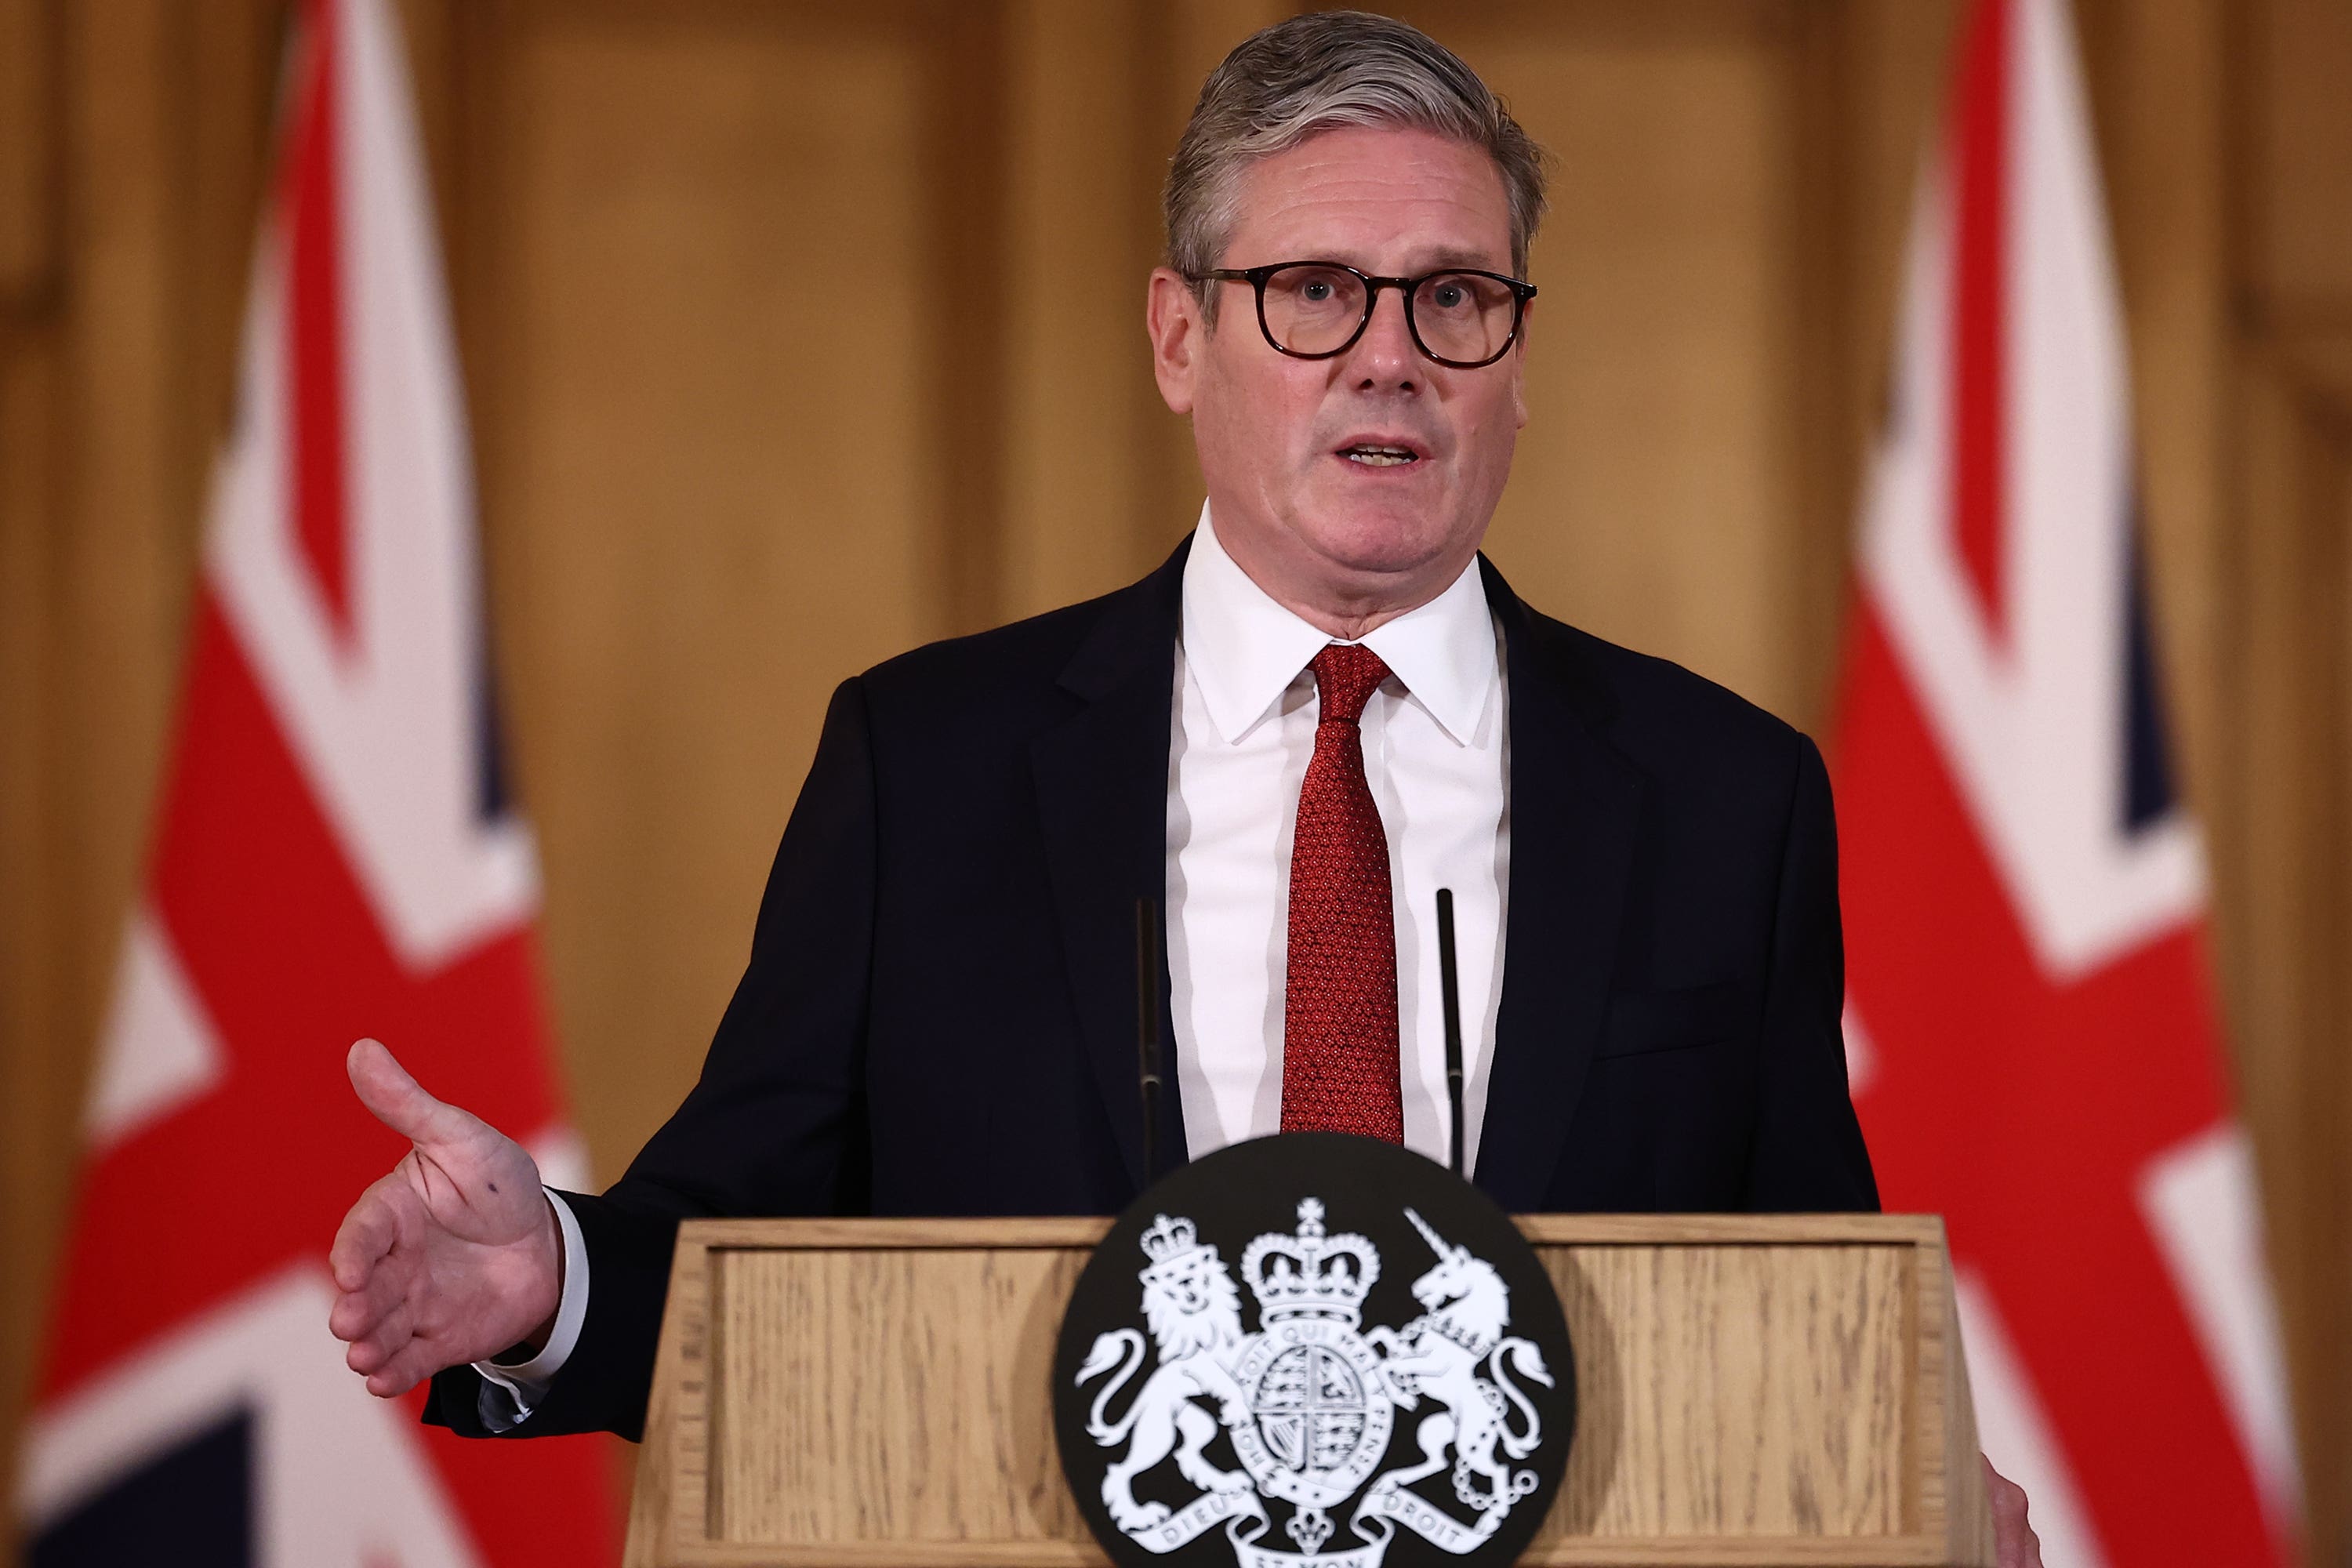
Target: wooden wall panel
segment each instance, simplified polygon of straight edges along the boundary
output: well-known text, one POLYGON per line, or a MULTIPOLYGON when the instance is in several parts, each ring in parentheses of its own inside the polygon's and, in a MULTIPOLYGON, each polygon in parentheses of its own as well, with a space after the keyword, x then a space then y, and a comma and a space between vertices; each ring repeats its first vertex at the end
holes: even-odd
POLYGON ((1490 539, 1493 558, 1533 604, 1602 636, 1672 658, 1776 710, 1800 717, 1811 706, 1788 660, 1795 513, 1791 390, 1797 350, 1785 300, 1794 269, 1790 220, 1793 161, 1787 59, 1749 17, 1710 29, 1678 24, 1470 31, 1463 45, 1537 138, 1557 154, 1552 215, 1530 271, 1543 290, 1531 315, 1528 385, 1531 414, 1490 539))
POLYGON ((1156 180, 1166 156, 1143 84, 1157 36, 1141 7, 1088 5, 1081 0, 1024 0, 1011 8, 1010 151, 1005 188, 1011 261, 1004 326, 1008 445, 1004 479, 1002 616, 1012 619, 1083 599, 1134 579, 1156 564, 1171 538, 1152 525, 1194 484, 1178 467, 1171 437, 1188 429, 1160 404, 1144 344, 1142 281, 1156 260, 1156 180))
POLYGON ((70 1185, 88 1064, 138 865, 173 696, 208 454, 227 401, 226 364, 217 353, 232 328, 250 218, 221 224, 203 196, 250 212, 275 67, 265 49, 258 75, 234 58, 273 26, 269 0, 221 0, 200 12, 171 0, 79 6, 15 0, 0 15, 0 132, 8 139, 0 255, 0 1464, 13 1472, 16 1425, 43 1321, 47 1268, 70 1185))
POLYGON ((684 1093, 743 962, 760 889, 836 681, 947 629, 937 569, 950 453, 934 417, 930 337, 961 304, 934 287, 924 107, 928 65, 910 29, 840 26, 818 9, 637 11, 519 7, 500 29, 480 134, 488 152, 467 204, 481 265, 473 277, 484 497, 494 547, 492 584, 518 764, 544 850, 547 948, 583 1129, 607 1180, 684 1093))
POLYGON ((2325 0, 2275 0, 2230 13, 2228 245, 2231 338, 2222 427, 2227 536, 2217 552, 2221 631, 2211 671, 2219 689, 2214 768, 2223 971, 2239 1031, 2238 1065, 2261 1159, 2302 1444, 2313 1562, 2352 1559, 2352 182, 2351 15, 2325 0))
POLYGON ((46 6, 34 0, 7 0, 0 5, 0 298, 7 299, 12 312, 24 309, 54 263, 56 240, 49 138, 52 122, 51 95, 58 87, 50 45, 55 30, 46 6))
POLYGON ((2246 545, 2235 585, 2245 632, 2234 650, 2234 704, 2227 726, 2228 866, 2238 920, 2222 928, 2223 952, 2231 957, 2240 1086, 2258 1139, 2284 1330, 2295 1369, 2296 1412, 2306 1460, 2315 1561, 2337 1561, 2352 1541, 2352 1357, 2342 1331, 2352 1311, 2352 1202, 2341 1155, 2352 1132, 2352 1069, 2345 1052, 2352 1004, 2352 402, 2337 404, 2281 365, 2256 361, 2241 382, 2240 491, 2246 545))
POLYGON ((1118 6, 1080 0, 1020 0, 1006 9, 1009 138, 1003 175, 1011 266, 1003 336, 1006 458, 998 619, 1010 619, 1113 590, 1158 564, 1195 521, 1202 495, 1189 423, 1169 413, 1153 381, 1143 331, 1145 278, 1162 254, 1159 200, 1170 157, 1207 73, 1242 37, 1297 8, 1279 0, 1167 0, 1118 6))
POLYGON ((2247 162, 2237 173, 2245 180, 2237 214, 2243 264, 2264 321, 2304 332, 2352 332, 2352 302, 2347 302, 2347 270, 2352 265, 2352 142, 2347 139, 2344 62, 2352 59, 2352 10, 2336 0, 2270 0, 2232 12, 2244 58, 2236 109, 2247 162))
POLYGON ((16 1422, 25 1396, 57 1206, 70 1149, 49 1130, 74 1100, 67 1081, 79 1079, 79 1054, 54 1039, 56 951, 51 940, 55 854, 47 801, 53 785, 46 721, 55 698, 48 648, 49 519, 58 509, 56 449, 58 271, 49 94, 54 88, 50 19, 36 0, 0 2, 0 1464, 12 1475, 16 1422))

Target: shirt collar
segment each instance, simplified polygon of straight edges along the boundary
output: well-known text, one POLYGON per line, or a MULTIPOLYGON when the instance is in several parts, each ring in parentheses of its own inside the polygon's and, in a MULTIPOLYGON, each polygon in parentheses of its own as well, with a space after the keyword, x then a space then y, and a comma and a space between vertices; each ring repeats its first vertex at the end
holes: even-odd
MULTIPOLYGON (((1218 541, 1205 503, 1184 570, 1181 618, 1185 658, 1216 731, 1227 743, 1236 743, 1274 710, 1285 689, 1331 637, 1272 599, 1235 563, 1218 541)), ((1469 744, 1497 683, 1498 669, 1493 621, 1475 560, 1442 595, 1383 624, 1362 639, 1455 743, 1469 744)))

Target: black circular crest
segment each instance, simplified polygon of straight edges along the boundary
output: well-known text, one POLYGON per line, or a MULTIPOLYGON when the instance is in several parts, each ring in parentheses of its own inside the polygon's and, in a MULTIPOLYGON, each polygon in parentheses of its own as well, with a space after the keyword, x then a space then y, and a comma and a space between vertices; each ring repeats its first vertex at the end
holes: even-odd
POLYGON ((1567 1462, 1575 1409, 1573 1357, 1558 1297, 1530 1247, 1492 1201, 1441 1166, 1392 1144, 1334 1133, 1276 1136, 1230 1146, 1167 1175, 1115 1223, 1072 1290, 1052 1372, 1057 1441, 1065 1473, 1095 1534, 1120 1568, 1498 1568, 1519 1555, 1550 1506, 1567 1462))

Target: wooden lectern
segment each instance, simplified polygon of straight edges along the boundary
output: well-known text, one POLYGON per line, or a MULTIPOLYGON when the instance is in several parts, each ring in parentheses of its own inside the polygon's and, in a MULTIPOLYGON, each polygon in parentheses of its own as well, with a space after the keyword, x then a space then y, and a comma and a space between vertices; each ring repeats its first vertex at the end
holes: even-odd
MULTIPOLYGON (((1108 1568, 1068 1493, 1055 1449, 1048 1381, 1062 1308, 1107 1219, 957 1221, 787 1220, 690 1222, 678 1240, 628 1535, 628 1568, 1108 1568)), ((1579 1416, 1565 1483, 1522 1563, 1565 1565, 1991 1565, 1991 1536, 1940 1220, 1928 1216, 1530 1216, 1518 1222, 1556 1284, 1575 1345, 1579 1416)))

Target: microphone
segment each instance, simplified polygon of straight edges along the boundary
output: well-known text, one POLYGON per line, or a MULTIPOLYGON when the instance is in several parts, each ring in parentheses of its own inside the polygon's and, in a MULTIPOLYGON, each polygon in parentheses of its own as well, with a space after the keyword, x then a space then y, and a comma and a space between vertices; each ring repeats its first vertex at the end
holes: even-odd
POLYGON ((1465 1134, 1464 1057, 1460 1014, 1453 891, 1441 888, 1436 894, 1444 1037, 1444 1058, 1450 1123, 1449 1166, 1455 1177, 1465 1177, 1464 1143, 1465 1134))
POLYGON ((1162 1089, 1160 990, 1160 909, 1157 900, 1139 897, 1135 907, 1139 1090, 1143 1118, 1143 1184, 1148 1187, 1156 1177, 1160 1093, 1162 1089))

